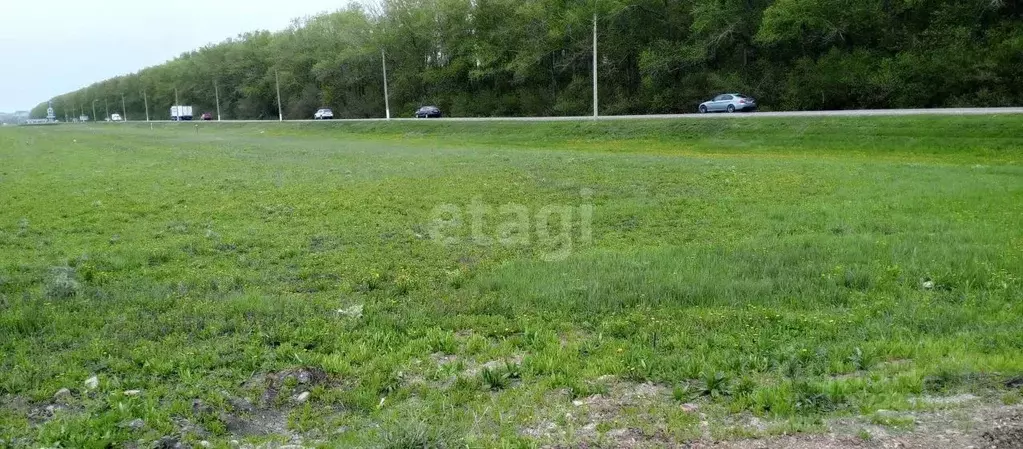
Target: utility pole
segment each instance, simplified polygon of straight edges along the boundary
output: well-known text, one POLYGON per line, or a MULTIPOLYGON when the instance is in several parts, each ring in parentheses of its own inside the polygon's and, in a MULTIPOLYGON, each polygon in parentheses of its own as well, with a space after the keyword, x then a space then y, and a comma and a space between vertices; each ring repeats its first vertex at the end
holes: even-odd
POLYGON ((106 119, 108 119, 111 117, 109 112, 109 108, 108 99, 104 98, 105 105, 106 119))
POLYGON ((96 119, 96 110, 95 108, 96 102, 99 100, 95 99, 94 100, 92 103, 93 116, 92 119, 94 122, 96 119))
POLYGON ((122 100, 122 110, 123 118, 122 116, 123 121, 127 122, 128 118, 125 105, 125 98, 123 93, 121 94, 122 100))
POLYGON ((283 121, 283 117, 281 99, 280 91, 279 78, 278 70, 275 68, 275 75, 277 95, 279 114, 279 121, 283 121))
POLYGON ((146 121, 149 122, 150 120, 148 106, 148 101, 147 94, 144 90, 143 94, 144 96, 144 101, 146 113, 146 121))
POLYGON ((598 54, 597 13, 595 12, 593 16, 593 72, 592 76, 593 88, 593 117, 598 118, 598 54))
POLYGON ((175 102, 174 106, 171 111, 172 115, 171 120, 174 121, 180 121, 181 111, 178 92, 178 88, 175 87, 175 102), (177 117, 173 117, 175 109, 177 112, 177 117))
POLYGON ((381 49, 382 58, 383 76, 383 80, 385 103, 386 119, 390 120, 391 117, 389 105, 388 82, 387 77, 386 54, 384 49, 381 49))
POLYGON ((214 81, 215 95, 216 100, 217 116, 217 122, 221 121, 221 113, 219 101, 219 92, 218 85, 216 81, 214 81))

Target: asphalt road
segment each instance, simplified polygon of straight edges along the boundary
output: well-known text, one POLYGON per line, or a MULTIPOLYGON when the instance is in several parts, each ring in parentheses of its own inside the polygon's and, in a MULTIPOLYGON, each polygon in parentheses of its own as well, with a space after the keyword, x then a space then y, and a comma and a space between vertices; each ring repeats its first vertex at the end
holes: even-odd
MULTIPOLYGON (((743 118, 796 117, 840 117, 885 116, 942 115, 983 115, 1006 114, 1023 114, 1023 107, 1013 107, 1009 108, 966 108, 855 110, 758 112, 753 113, 665 114, 600 116, 595 120, 634 120, 677 119, 720 119, 743 118)), ((560 117, 452 117, 429 120, 471 122, 520 121, 524 122, 559 121, 586 121, 596 119, 591 116, 564 116, 560 117)), ((387 121, 383 118, 368 118, 370 119, 302 120, 283 120, 287 122, 322 122, 387 121)), ((271 123, 279 120, 223 120, 227 123, 271 123)), ((391 118, 391 121, 400 121, 423 120, 409 117, 391 118)), ((159 122, 174 123, 170 121, 152 121, 159 122)), ((135 119, 132 123, 140 123, 135 119)), ((203 123, 217 123, 213 121, 203 123)))
MULTIPOLYGON (((870 110, 803 111, 757 112, 750 113, 666 114, 636 115, 602 116, 595 118, 599 120, 638 120, 661 119, 684 119, 695 118, 704 119, 727 118, 805 117, 825 117, 888 116, 931 115, 980 115, 1003 114, 1023 114, 1023 108, 950 108, 948 109, 904 109, 870 110)), ((466 121, 569 121, 594 120, 593 116, 571 116, 569 117, 491 117, 469 118, 445 118, 439 120, 466 121)), ((399 120, 418 120, 413 118, 403 118, 399 120)))

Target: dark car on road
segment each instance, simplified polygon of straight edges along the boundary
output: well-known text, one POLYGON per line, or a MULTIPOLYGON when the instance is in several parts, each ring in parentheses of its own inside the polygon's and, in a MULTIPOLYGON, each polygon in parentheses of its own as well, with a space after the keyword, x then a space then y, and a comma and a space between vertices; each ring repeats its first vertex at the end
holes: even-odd
POLYGON ((205 121, 209 121, 213 120, 213 116, 212 113, 208 112, 204 113, 203 113, 201 117, 201 120, 205 121))
POLYGON ((415 118, 441 118, 442 114, 439 108, 435 106, 424 106, 420 108, 415 112, 415 118))

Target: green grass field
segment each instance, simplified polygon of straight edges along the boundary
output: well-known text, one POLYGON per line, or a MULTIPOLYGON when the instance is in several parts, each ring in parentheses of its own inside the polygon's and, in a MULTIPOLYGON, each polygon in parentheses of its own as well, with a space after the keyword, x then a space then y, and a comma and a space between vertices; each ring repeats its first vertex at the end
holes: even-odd
POLYGON ((1023 116, 988 117, 818 118, 522 123, 383 122, 314 124, 139 124, 4 128, 0 137, 0 447, 146 447, 166 436, 187 444, 288 443, 328 447, 512 447, 681 443, 821 431, 829 418, 861 417, 895 427, 907 424, 876 413, 928 408, 921 398, 970 393, 991 404, 1018 402, 1023 361, 1023 116))

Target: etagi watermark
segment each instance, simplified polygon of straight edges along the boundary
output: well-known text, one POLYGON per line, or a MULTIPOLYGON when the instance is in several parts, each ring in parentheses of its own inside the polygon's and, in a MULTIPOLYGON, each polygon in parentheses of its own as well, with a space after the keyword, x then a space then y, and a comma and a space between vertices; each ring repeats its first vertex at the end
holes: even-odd
POLYGON ((541 258, 546 261, 558 261, 566 259, 572 252, 574 244, 582 246, 591 244, 593 236, 592 224, 594 209, 592 202, 593 193, 591 189, 585 188, 580 191, 580 201, 579 205, 548 204, 534 210, 522 204, 508 203, 497 206, 485 203, 481 198, 477 197, 464 207, 453 204, 440 204, 432 210, 431 217, 430 237, 436 242, 445 245, 461 244, 467 241, 480 246, 500 245, 510 247, 524 247, 535 245, 541 249, 541 258))

